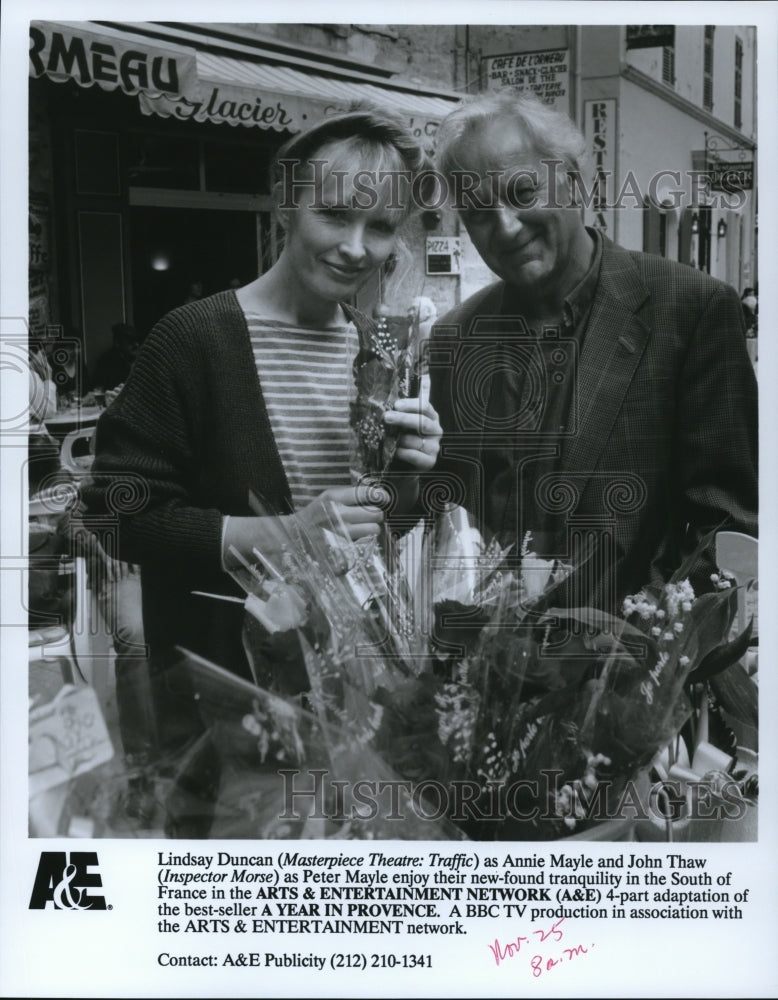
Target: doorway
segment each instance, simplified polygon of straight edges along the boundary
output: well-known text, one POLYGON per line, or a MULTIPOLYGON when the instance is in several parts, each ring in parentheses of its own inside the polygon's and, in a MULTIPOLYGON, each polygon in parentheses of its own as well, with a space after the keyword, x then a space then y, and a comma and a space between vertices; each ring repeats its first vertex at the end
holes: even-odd
POLYGON ((131 206, 129 213, 133 311, 134 325, 142 338, 165 313, 191 299, 203 297, 238 284, 244 284, 258 276, 263 233, 270 225, 269 214, 247 211, 165 207, 131 206))

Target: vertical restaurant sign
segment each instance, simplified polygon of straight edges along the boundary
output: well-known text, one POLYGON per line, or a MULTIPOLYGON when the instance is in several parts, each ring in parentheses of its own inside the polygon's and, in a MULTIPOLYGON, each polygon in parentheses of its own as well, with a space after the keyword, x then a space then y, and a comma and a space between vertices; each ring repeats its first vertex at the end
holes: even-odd
POLYGON ((584 221, 588 225, 614 238, 614 214, 613 203, 615 184, 617 130, 616 125, 617 100, 613 99, 598 99, 584 101, 584 133, 586 144, 587 172, 583 179, 584 221))
POLYGON ((197 83, 195 52, 172 46, 156 46, 153 41, 102 30, 88 23, 52 22, 34 21, 30 27, 29 71, 33 78, 45 76, 56 82, 74 81, 83 87, 97 86, 108 91, 119 89, 130 95, 145 93, 175 96, 193 92, 197 83))
POLYGON ((545 103, 550 104, 562 111, 569 113, 570 74, 568 49, 550 49, 550 50, 527 52, 484 57, 482 61, 482 77, 485 88, 490 91, 512 88, 521 92, 529 91, 535 94, 545 103))

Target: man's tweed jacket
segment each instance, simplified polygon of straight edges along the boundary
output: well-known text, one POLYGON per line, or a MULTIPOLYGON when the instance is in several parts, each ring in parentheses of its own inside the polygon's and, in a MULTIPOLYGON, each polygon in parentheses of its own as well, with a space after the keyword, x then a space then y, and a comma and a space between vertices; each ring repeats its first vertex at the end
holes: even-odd
MULTIPOLYGON (((701 537, 720 527, 756 536, 758 496, 757 394, 755 375, 746 350, 742 308, 733 288, 692 268, 651 255, 625 250, 604 238, 601 268, 580 356, 568 428, 556 464, 556 476, 539 485, 547 509, 556 512, 563 539, 600 536, 600 562, 581 599, 612 607, 625 595, 672 573, 701 537)), ((437 323, 431 343, 432 399, 445 430, 437 473, 457 499, 480 517, 489 483, 480 478, 480 453, 491 432, 485 425, 488 390, 488 359, 495 346, 475 321, 502 316, 503 281, 479 291, 437 323)), ((517 531, 532 526, 516 524, 517 531)))

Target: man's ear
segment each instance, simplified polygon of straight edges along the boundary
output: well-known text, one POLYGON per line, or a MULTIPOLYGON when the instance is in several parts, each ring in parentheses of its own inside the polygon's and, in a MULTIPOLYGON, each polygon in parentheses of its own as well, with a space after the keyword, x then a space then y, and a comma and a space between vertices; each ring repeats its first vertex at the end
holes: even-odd
POLYGON ((580 171, 569 169, 565 173, 565 188, 566 204, 571 207, 579 207, 580 189, 580 185, 575 180, 576 177, 580 178, 580 171))

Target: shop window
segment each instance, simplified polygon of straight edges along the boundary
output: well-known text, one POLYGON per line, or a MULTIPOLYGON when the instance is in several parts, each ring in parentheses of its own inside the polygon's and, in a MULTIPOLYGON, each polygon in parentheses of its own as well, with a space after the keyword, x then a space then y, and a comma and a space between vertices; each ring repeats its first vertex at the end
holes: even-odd
POLYGON ((187 301, 250 282, 272 262, 271 223, 269 213, 203 208, 167 208, 156 206, 132 206, 129 215, 134 327, 143 335, 169 310, 187 301))
POLYGON ((81 269, 81 300, 85 346, 86 361, 91 366, 97 356, 110 345, 110 326, 125 317, 123 239, 121 214, 117 212, 103 212, 81 211, 78 216, 78 233, 81 269))
POLYGON ((711 257, 711 206, 701 206, 696 209, 688 208, 684 209, 680 219, 678 233, 678 258, 681 262, 710 273, 711 257))
POLYGON ((131 133, 128 137, 128 178, 130 186, 139 187, 175 189, 180 190, 199 190, 201 186, 198 141, 192 138, 151 134, 131 133))
POLYGON ((743 44, 740 38, 735 38, 735 63, 734 86, 734 124, 736 128, 742 129, 742 86, 743 64, 743 44))
POLYGON ((711 111, 713 108, 713 75, 714 53, 714 40, 715 26, 705 26, 704 33, 704 56, 703 79, 703 105, 705 109, 711 111))
POLYGON ((116 196, 120 194, 118 139, 116 133, 97 131, 76 130, 75 136, 76 183, 78 193, 84 195, 95 195, 116 196))
POLYGON ((666 45, 662 47, 662 78, 663 82, 671 86, 675 85, 675 49, 674 44, 670 45, 666 45))
POLYGON ((656 206, 647 196, 644 200, 643 227, 643 252, 666 256, 667 248, 667 212, 656 206))
POLYGON ((271 157, 271 150, 255 144, 251 146, 233 143, 220 143, 208 141, 203 147, 205 190, 214 192, 260 194, 268 194, 270 189, 268 176, 271 157))
POLYGON ((700 206, 698 213, 698 244, 697 265, 699 269, 710 273, 711 264, 712 230, 712 211, 710 206, 700 206))

